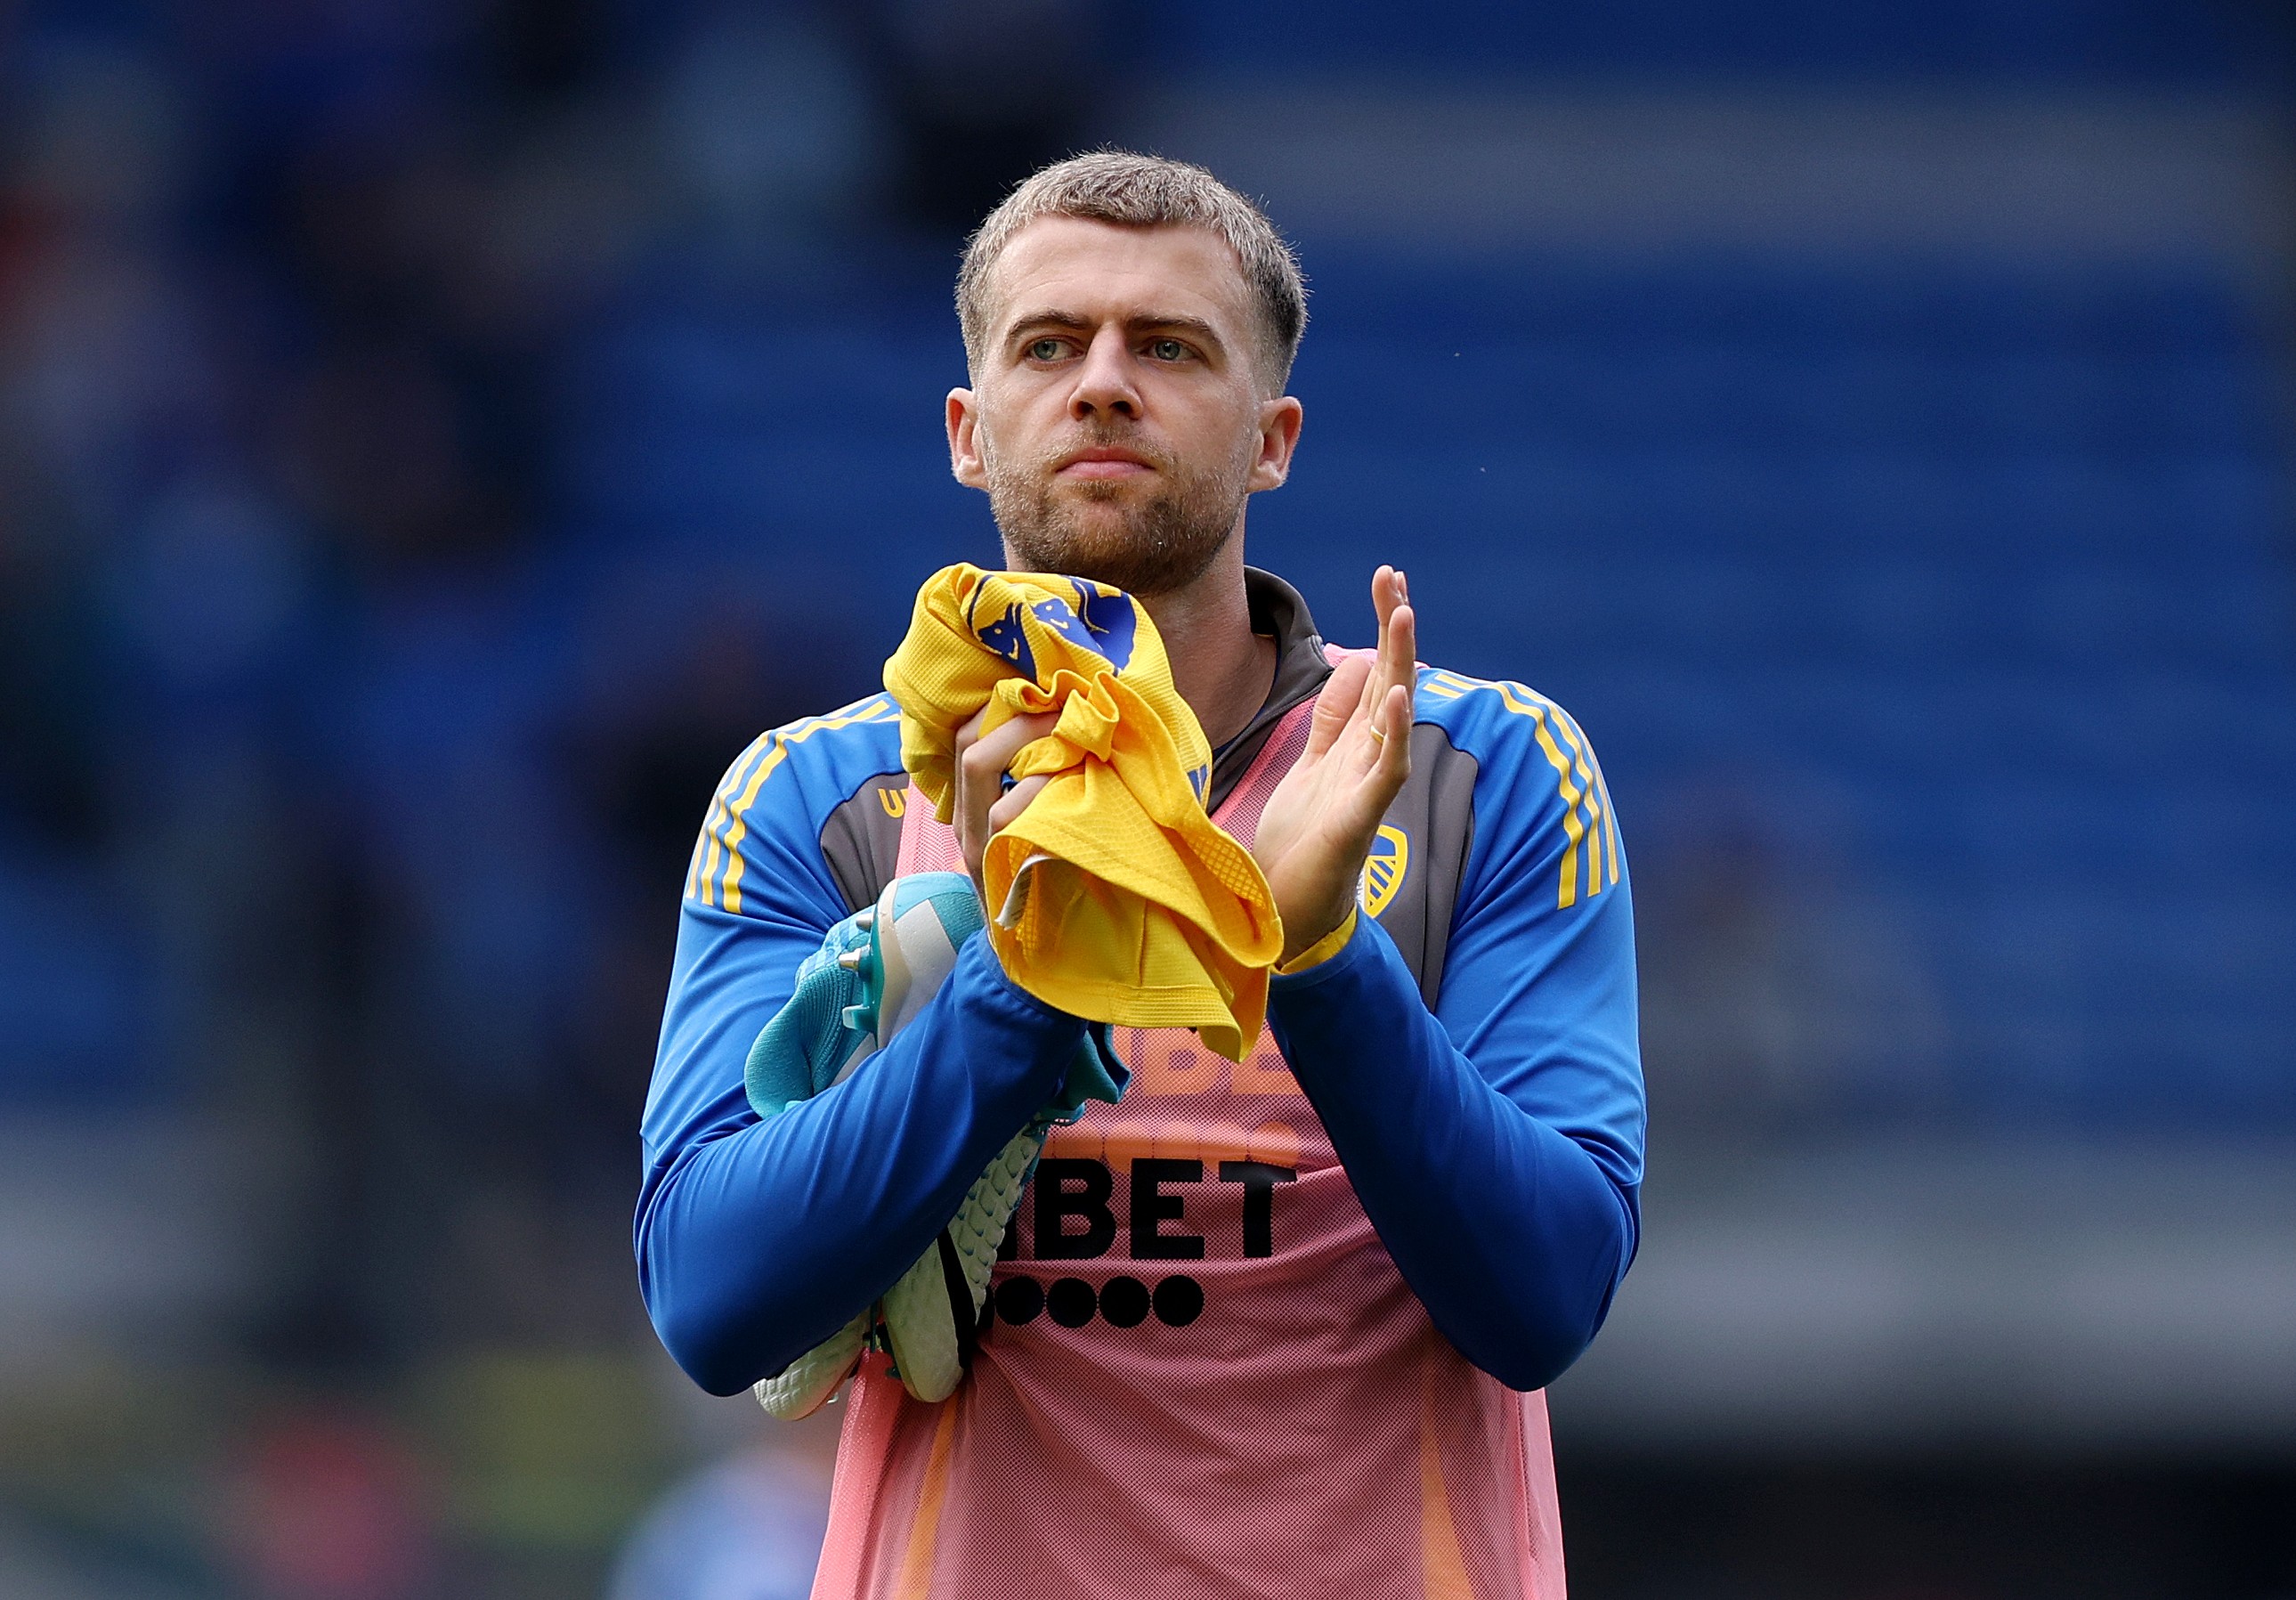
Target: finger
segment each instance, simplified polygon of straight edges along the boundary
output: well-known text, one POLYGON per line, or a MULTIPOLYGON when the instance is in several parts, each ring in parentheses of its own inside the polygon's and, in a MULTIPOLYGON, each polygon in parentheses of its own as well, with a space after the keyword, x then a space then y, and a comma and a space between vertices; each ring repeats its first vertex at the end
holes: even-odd
POLYGON ((1001 797, 1003 775, 1021 748, 1051 730, 1058 718, 1049 713, 1013 718, 985 735, 978 735, 979 717, 972 722, 976 736, 963 749, 957 759, 957 822, 960 841, 970 871, 978 878, 980 849, 995 826, 989 814, 1001 797))
POLYGON ((1004 794, 987 812, 988 831, 992 834, 1011 825, 1050 781, 1049 775, 1039 775, 1021 780, 1004 794))
POLYGON ((964 752, 960 759, 967 778, 972 782, 995 784, 1008 768, 1021 749, 1051 732, 1059 720, 1055 714, 1041 713, 1013 718, 986 734, 978 737, 964 752))
POLYGON ((1317 698, 1311 722, 1308 742, 1300 759, 1312 762, 1328 752, 1362 708, 1365 689, 1373 673, 1370 664, 1356 655, 1344 658, 1335 668, 1317 698))
POLYGON ((1381 692, 1383 699, 1386 690, 1398 686, 1408 692, 1415 683, 1415 611, 1406 603, 1399 603, 1391 611, 1383 635, 1381 664, 1381 692))
MULTIPOLYGON (((1383 663, 1389 646, 1389 620, 1395 605, 1395 568, 1383 564, 1374 571, 1371 584, 1372 596, 1377 624, 1375 653, 1383 663)), ((1380 689, 1374 678, 1367 678, 1359 693, 1357 710, 1367 715, 1377 706, 1380 689)))
POLYGON ((1380 628, 1380 643, 1384 645, 1389 618, 1394 608, 1402 599, 1401 572, 1390 565, 1382 565, 1374 573, 1372 584, 1373 603, 1380 628))
POLYGON ((1409 747, 1411 702, 1406 691, 1390 687, 1373 725, 1378 730, 1377 739, 1366 733, 1353 797, 1357 820, 1366 834, 1377 824, 1409 777, 1411 767, 1409 747))
POLYGON ((980 731, 987 715, 988 706, 985 702, 980 710, 959 726, 954 736, 953 748, 955 755, 960 758, 980 738, 980 731))
POLYGON ((1412 725, 1413 703, 1410 689, 1399 685, 1390 689, 1383 710, 1386 735, 1382 753, 1382 778, 1393 780, 1387 798, 1391 800, 1409 775, 1411 767, 1409 747, 1412 725))

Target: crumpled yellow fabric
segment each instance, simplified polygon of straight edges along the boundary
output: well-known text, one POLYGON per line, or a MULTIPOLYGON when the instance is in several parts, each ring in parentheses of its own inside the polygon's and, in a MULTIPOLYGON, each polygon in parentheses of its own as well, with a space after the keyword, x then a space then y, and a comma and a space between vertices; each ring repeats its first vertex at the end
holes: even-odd
POLYGON ((885 667, 884 685, 901 708, 903 765, 945 824, 954 816, 955 731, 985 705, 984 734, 1017 715, 1058 712, 1054 731, 1022 748, 1009 769, 1014 777, 1051 776, 1020 817, 988 841, 981 871, 993 942, 1012 980, 1047 1004, 1090 1020, 1143 1028, 1193 1027, 1209 1049, 1240 1062, 1257 1040, 1264 1019, 1269 972, 1282 949, 1281 923, 1257 862, 1205 813, 1212 753, 1194 714, 1175 689, 1162 643, 1144 609, 1112 587, 1055 575, 989 572, 961 563, 937 572, 920 590, 908 634, 885 667))

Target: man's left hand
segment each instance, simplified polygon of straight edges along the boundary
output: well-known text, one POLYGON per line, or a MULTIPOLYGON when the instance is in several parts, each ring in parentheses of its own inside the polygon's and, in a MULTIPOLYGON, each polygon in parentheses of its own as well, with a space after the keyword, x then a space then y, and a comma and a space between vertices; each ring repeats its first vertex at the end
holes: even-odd
POLYGON ((1415 669, 1415 621, 1403 573, 1382 565, 1372 580, 1373 603, 1379 619, 1377 660, 1352 656, 1340 662, 1317 698, 1305 752, 1279 784, 1263 812, 1253 849, 1282 919, 1284 939, 1282 962, 1288 963, 1338 929, 1346 918, 1379 823, 1410 774, 1409 740, 1415 669))

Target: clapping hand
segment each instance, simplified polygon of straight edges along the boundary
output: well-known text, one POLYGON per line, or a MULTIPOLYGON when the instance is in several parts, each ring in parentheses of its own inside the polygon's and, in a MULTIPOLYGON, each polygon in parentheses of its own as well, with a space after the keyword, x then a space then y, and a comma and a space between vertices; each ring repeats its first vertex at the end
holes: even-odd
POLYGON ((1252 852, 1269 884, 1284 931, 1283 962, 1290 962, 1340 927, 1347 915, 1378 825, 1410 774, 1409 738, 1415 668, 1415 623, 1404 574, 1383 564, 1372 578, 1372 595, 1379 623, 1376 661, 1351 655, 1338 665, 1317 698, 1306 751, 1276 787, 1261 816, 1252 852))

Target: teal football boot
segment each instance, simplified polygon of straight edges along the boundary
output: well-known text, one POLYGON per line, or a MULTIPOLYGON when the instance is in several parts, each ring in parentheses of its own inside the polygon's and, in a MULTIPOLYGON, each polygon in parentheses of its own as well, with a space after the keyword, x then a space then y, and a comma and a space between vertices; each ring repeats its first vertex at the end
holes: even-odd
MULTIPOLYGON (((939 1402, 954 1391, 970 1364, 996 1254, 1051 1128, 1080 1116, 1086 1100, 1118 1101, 1125 1071, 1107 1048, 1105 1030, 1095 1026, 1072 1064, 1061 1094, 1010 1140, 974 1184, 932 1246, 879 1299, 832 1337, 754 1389, 766 1410, 783 1419, 808 1415, 833 1394, 873 1342, 890 1350, 896 1374, 918 1399, 939 1402)), ((749 1056, 744 1078, 749 1098, 761 1117, 770 1117, 842 1081, 919 1015, 952 968, 964 942, 984 922, 971 880, 959 873, 928 873, 894 879, 877 903, 832 927, 819 949, 800 965, 793 997, 764 1028, 749 1056)))

